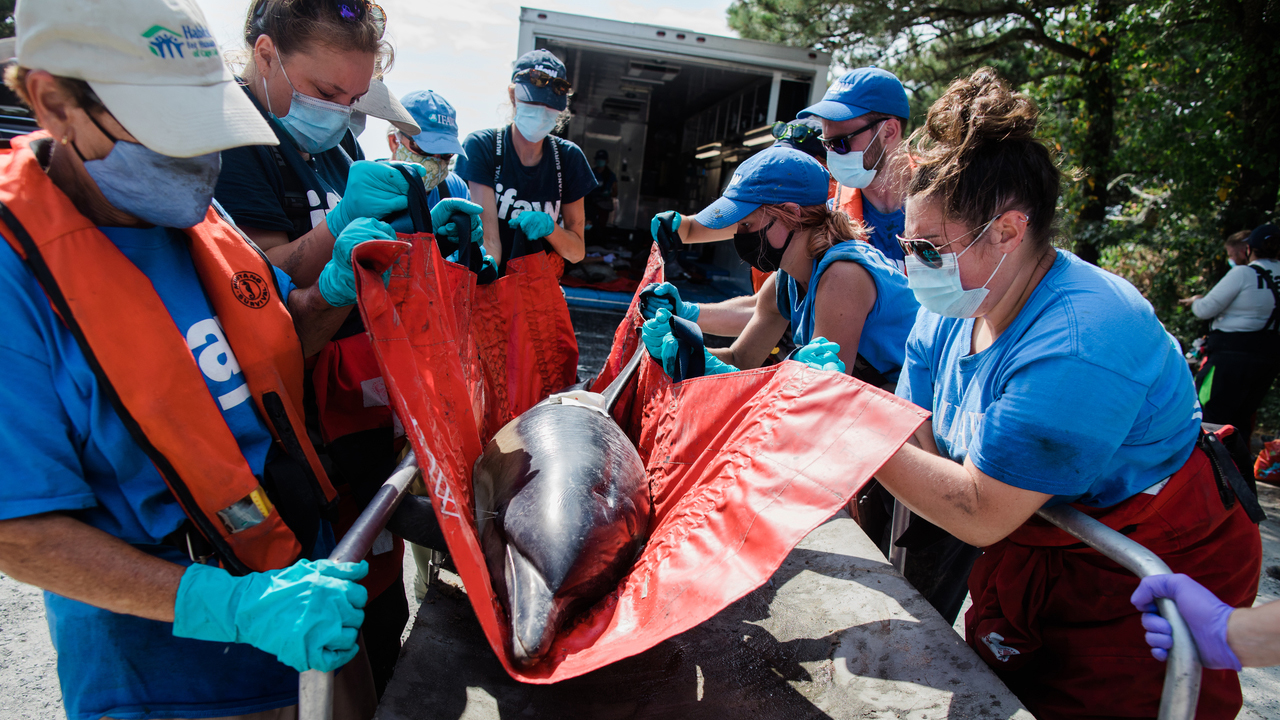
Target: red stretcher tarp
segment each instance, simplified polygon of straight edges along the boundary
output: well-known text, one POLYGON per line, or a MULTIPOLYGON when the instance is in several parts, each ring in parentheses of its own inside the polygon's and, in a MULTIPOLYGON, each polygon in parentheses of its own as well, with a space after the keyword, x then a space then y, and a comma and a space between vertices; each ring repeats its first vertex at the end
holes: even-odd
MULTIPOLYGON (((449 549, 488 642, 512 677, 526 683, 551 683, 571 678, 639 653, 699 624, 764 583, 801 539, 840 510, 927 417, 925 411, 849 377, 789 361, 763 369, 699 378, 673 385, 658 365, 646 357, 614 415, 637 444, 651 483, 655 514, 651 537, 635 566, 614 592, 562 630, 547 659, 533 668, 519 668, 510 660, 506 613, 493 591, 475 528, 471 470, 485 443, 502 424, 535 403, 534 386, 544 395, 559 389, 544 372, 562 354, 526 344, 520 332, 510 331, 505 365, 494 366, 492 322, 506 322, 508 328, 546 321, 527 314, 564 302, 562 297, 530 297, 552 273, 542 254, 511 261, 505 283, 530 289, 515 306, 501 305, 512 296, 477 288, 467 269, 442 261, 429 236, 408 236, 407 243, 368 242, 356 249, 360 309, 391 397, 417 456, 449 549), (379 274, 392 261, 391 281, 384 290, 379 274)), ((603 389, 638 345, 636 298, 616 334, 613 351, 594 389, 603 389)), ((662 279, 660 254, 653 252, 643 283, 662 279)))

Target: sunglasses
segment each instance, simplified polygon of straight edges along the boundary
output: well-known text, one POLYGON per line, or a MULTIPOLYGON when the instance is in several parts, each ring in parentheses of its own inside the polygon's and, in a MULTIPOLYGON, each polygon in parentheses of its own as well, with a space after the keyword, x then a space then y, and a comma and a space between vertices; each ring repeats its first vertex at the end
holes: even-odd
POLYGON ((975 242, 987 228, 1005 213, 1000 213, 983 225, 968 232, 940 246, 936 246, 928 240, 922 239, 907 239, 899 235, 895 236, 905 255, 916 255, 925 266, 934 269, 942 268, 942 257, 941 250, 955 243, 976 232, 975 242))
POLYGON ((543 71, 535 69, 528 69, 516 73, 513 77, 514 81, 525 83, 541 88, 549 86, 554 94, 560 96, 566 96, 572 91, 572 85, 567 80, 549 75, 543 71))
POLYGON ((798 143, 802 143, 819 135, 820 131, 810 126, 801 124, 791 124, 784 121, 776 121, 772 127, 771 131, 774 138, 780 140, 789 139, 798 143))
MULTIPOLYGON (((386 21, 385 11, 377 4, 363 0, 328 0, 329 6, 335 10, 338 17, 343 21, 349 23, 357 23, 362 22, 367 18, 372 20, 380 38, 385 33, 386 21)), ((259 0, 253 15, 253 22, 259 32, 265 32, 265 16, 268 6, 272 4, 269 0, 259 0)))
POLYGON ((821 141, 827 151, 842 155, 852 152, 852 140, 861 134, 875 128, 883 123, 883 120, 878 122, 874 122, 849 134, 833 138, 822 138, 821 141))

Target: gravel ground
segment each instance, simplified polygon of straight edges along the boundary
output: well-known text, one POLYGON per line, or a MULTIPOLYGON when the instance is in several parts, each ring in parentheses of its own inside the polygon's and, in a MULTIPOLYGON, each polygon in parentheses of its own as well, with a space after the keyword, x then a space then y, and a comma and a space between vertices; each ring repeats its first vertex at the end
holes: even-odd
MULTIPOLYGON (((61 699, 56 673, 56 660, 45 619, 40 591, 0 573, 0 720, 52 720, 63 717, 61 699)), ((1280 599, 1280 578, 1269 575, 1265 569, 1276 567, 1280 576, 1280 488, 1260 484, 1260 501, 1270 517, 1262 524, 1264 567, 1257 604, 1280 599)), ((619 315, 575 310, 571 313, 581 343, 580 375, 584 377, 597 372, 606 356, 619 315)), ((1241 673, 1245 704, 1238 718, 1242 720, 1262 720, 1280 718, 1280 667, 1259 669, 1250 668, 1241 673)), ((412 618, 419 606, 412 592, 412 580, 415 570, 411 554, 405 553, 405 575, 412 618)))

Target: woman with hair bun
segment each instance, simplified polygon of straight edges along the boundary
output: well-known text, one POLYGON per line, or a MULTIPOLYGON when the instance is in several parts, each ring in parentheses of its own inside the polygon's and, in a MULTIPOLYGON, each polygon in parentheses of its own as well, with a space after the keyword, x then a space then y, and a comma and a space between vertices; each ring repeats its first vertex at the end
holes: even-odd
MULTIPOLYGON (((933 411, 933 417, 878 473, 880 482, 912 511, 983 551, 968 580, 973 603, 965 618, 965 639, 1039 718, 1156 716, 1165 668, 1149 654, 1139 614, 1128 600, 1139 579, 1036 516, 1040 508, 1067 503, 1125 533, 1235 606, 1250 606, 1256 594, 1261 558, 1259 531, 1244 511, 1249 499, 1223 495, 1203 446, 1200 407, 1180 349, 1134 286, 1051 245, 1061 173, 1046 146, 1036 138, 1038 109, 985 67, 951 85, 910 140, 916 166, 907 195, 904 249, 910 286, 922 306, 909 340, 897 395, 933 411)), ((1198 718, 1234 718, 1242 704, 1238 679, 1232 671, 1204 672, 1198 718)))

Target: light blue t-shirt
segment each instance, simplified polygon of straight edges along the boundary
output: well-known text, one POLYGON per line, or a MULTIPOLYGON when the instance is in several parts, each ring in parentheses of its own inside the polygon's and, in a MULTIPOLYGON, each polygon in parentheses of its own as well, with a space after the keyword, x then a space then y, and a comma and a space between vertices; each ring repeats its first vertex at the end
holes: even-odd
MULTIPOLYGON (((446 177, 444 184, 447 188, 450 197, 471 200, 468 183, 455 173, 451 171, 446 177)), ((440 187, 438 185, 428 193, 428 209, 434 208, 436 204, 440 201, 440 187)))
MULTIPOLYGON (((160 542, 183 523, 185 516, 150 460, 133 440, 98 385, 72 335, 53 312, 45 294, 23 261, 6 245, 0 251, 0 362, 9 379, 0 385, 0 454, 7 469, 0 481, 0 520, 61 511, 154 555, 185 566, 191 564, 186 555, 160 542)), ((244 644, 213 643, 172 637, 172 624, 114 613, 46 592, 46 613, 55 648, 65 708, 70 720, 96 720, 105 714, 118 718, 223 716, 255 712, 296 703, 297 673, 267 654, 244 644)), ((260 476, 272 441, 197 276, 184 235, 163 229, 102 228, 103 232, 147 275, 186 340, 252 470, 260 476)), ((285 298, 293 288, 288 276, 276 270, 276 279, 285 298)))
POLYGON ((970 354, 973 320, 946 318, 921 308, 907 345, 906 362, 896 390, 897 395, 933 412, 932 429, 941 455, 960 463, 968 456, 980 471, 1008 485, 1054 495, 1048 506, 1072 501, 1099 508, 1113 506, 1172 475, 1188 460, 1200 431, 1201 413, 1191 377, 1177 341, 1164 330, 1149 304, 1129 282, 1061 251, 1014 321, 988 349, 970 354))
POLYGON ((822 256, 813 259, 812 272, 806 289, 784 271, 776 271, 777 302, 780 313, 791 323, 794 342, 798 348, 813 340, 817 290, 821 277, 835 262, 856 262, 871 274, 876 287, 876 299, 865 320, 858 344, 858 353, 890 382, 897 380, 904 361, 905 345, 914 323, 919 305, 907 284, 907 279, 877 249, 862 241, 850 240, 833 245, 822 256))

